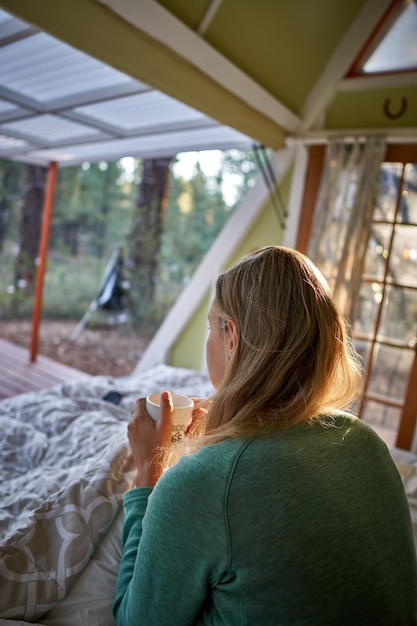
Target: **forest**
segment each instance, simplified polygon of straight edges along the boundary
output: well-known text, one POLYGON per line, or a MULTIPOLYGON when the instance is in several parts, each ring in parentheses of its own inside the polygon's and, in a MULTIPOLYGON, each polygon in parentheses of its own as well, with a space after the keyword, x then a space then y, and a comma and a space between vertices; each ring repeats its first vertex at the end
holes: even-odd
MULTIPOLYGON (((78 167, 60 168, 58 173, 43 299, 43 319, 81 319, 96 295, 111 258, 118 253, 121 260, 121 295, 124 312, 145 337, 151 337, 221 229, 254 181, 258 168, 256 159, 252 153, 233 150, 222 153, 218 173, 214 176, 206 176, 197 159, 191 178, 185 178, 175 173, 176 157, 169 159, 131 160, 134 167, 127 171, 124 159, 116 162, 85 163, 78 167), (225 201, 223 183, 226 176, 234 174, 237 180, 234 204, 225 201)), ((29 319, 32 311, 46 175, 45 168, 0 159, 0 319, 29 319)))

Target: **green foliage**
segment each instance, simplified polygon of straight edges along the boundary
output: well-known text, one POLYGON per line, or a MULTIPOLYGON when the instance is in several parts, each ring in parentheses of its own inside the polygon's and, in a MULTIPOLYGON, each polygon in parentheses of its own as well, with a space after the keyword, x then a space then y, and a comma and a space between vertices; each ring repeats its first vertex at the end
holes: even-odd
POLYGON ((236 150, 223 153, 219 174, 208 179, 197 162, 192 178, 188 180, 171 176, 167 209, 164 218, 164 225, 159 260, 159 281, 156 293, 155 314, 160 322, 192 276, 197 267, 234 210, 252 185, 258 170, 253 153, 236 150), (235 201, 230 207, 223 196, 223 184, 226 176, 233 176, 236 189, 235 201))
POLYGON ((15 318, 20 316, 25 317, 30 315, 32 299, 27 297, 24 288, 21 289, 14 285, 14 276, 16 257, 16 250, 10 238, 6 242, 1 255, 0 270, 0 318, 11 317, 15 318))
POLYGON ((44 316, 65 319, 80 319, 94 298, 96 297, 108 259, 98 259, 91 255, 87 256, 70 257, 54 252, 49 256, 48 270, 46 274, 43 302, 43 308, 44 316))
MULTIPOLYGON (((120 247, 128 251, 136 207, 142 164, 136 161, 136 170, 130 178, 120 162, 112 163, 86 164, 81 167, 62 168, 59 172, 54 207, 49 256, 43 299, 43 316, 80 319, 98 292, 105 268, 113 251, 120 247)), ((168 201, 163 220, 163 231, 158 260, 157 282, 153 306, 156 323, 160 322, 177 298, 244 194, 252 183, 257 169, 251 154, 232 151, 224 154, 220 172, 216 177, 207 178, 198 164, 190 180, 177 177, 171 171, 168 201), (231 175, 236 176, 237 196, 232 207, 224 200, 223 189, 224 178, 231 175)), ((13 176, 6 179, 4 174, 7 163, 0 160, 0 198, 7 196, 10 208, 4 248, 0 258, 0 317, 30 317, 33 301, 26 289, 13 286, 14 266, 18 249, 20 209, 24 164, 13 164, 13 176)))
MULTIPOLYGON (((91 255, 87 256, 71 257, 58 251, 50 251, 44 283, 43 304, 43 314, 44 318, 80 319, 94 298, 97 294, 108 259, 97 259, 91 255)), ((0 268, 0 318, 30 318, 32 314, 33 302, 33 296, 25 286, 14 285, 13 280, 15 256, 10 250, 9 244, 6 252, 2 254, 0 268)))
POLYGON ((123 178, 123 169, 120 162, 112 163, 86 164, 82 166, 62 169, 59 173, 55 202, 53 225, 51 237, 51 248, 64 250, 73 256, 85 253, 101 258, 109 253, 113 248, 125 245, 129 234, 136 196, 136 187, 131 183, 126 183, 123 178))
POLYGON ((20 163, 0 159, 0 253, 6 238, 17 239, 19 230, 21 201, 23 193, 23 189, 24 171, 25 165, 20 163))
POLYGON ((221 179, 217 180, 210 186, 205 175, 197 164, 192 180, 172 177, 170 187, 167 209, 164 218, 164 228, 162 238, 159 262, 159 280, 157 293, 159 309, 158 313, 160 318, 164 316, 168 308, 173 304, 185 285, 191 278, 198 265, 232 212, 232 209, 225 204, 221 190, 221 179))
POLYGON ((242 151, 235 149, 223 153, 222 172, 223 177, 226 174, 235 178, 237 195, 235 201, 234 206, 238 205, 248 193, 249 189, 253 186, 256 176, 259 171, 259 167, 254 152, 242 151))

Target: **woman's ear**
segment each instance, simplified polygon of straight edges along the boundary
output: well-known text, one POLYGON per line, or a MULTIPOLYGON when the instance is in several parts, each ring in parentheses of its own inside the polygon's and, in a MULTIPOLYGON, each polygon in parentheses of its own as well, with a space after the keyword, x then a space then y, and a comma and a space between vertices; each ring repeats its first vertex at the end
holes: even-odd
POLYGON ((231 319, 227 321, 228 327, 228 339, 227 343, 228 353, 228 357, 231 358, 238 345, 239 339, 239 334, 237 325, 234 320, 231 319))

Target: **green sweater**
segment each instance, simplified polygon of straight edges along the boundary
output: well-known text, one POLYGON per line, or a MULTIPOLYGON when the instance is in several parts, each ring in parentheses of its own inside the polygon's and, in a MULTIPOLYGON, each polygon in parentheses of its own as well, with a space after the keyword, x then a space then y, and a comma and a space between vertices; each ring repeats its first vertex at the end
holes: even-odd
POLYGON ((416 591, 416 562, 409 510, 400 477, 385 445, 369 427, 350 415, 339 413, 334 419, 326 418, 327 426, 321 423, 296 425, 268 437, 246 441, 230 440, 203 448, 195 454, 182 459, 162 476, 155 488, 134 489, 124 495, 125 523, 123 533, 123 555, 117 583, 114 613, 118 625, 171 626, 199 625, 300 626, 350 625, 401 626, 417 624, 416 591))

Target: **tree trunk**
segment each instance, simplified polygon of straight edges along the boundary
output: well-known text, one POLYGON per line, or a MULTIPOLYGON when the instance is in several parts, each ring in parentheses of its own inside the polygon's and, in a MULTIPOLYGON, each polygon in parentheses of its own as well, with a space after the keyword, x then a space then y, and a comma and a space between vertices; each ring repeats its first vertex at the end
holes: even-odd
POLYGON ((71 257, 77 257, 79 253, 79 233, 81 229, 78 222, 73 221, 66 224, 62 230, 62 239, 65 245, 69 249, 71 257))
POLYGON ((155 331, 158 321, 158 317, 155 305, 155 290, 158 278, 158 256, 162 232, 163 212, 165 208, 171 158, 161 158, 143 160, 143 172, 139 190, 139 194, 136 213, 134 218, 131 237, 130 263, 131 271, 129 300, 132 318, 140 324, 141 330, 144 334, 150 335, 155 331))
POLYGON ((107 223, 109 211, 109 205, 107 201, 103 198, 103 202, 99 209, 99 214, 98 218, 96 222, 96 236, 95 240, 96 256, 98 259, 102 259, 105 255, 107 244, 106 246, 107 230, 107 223))
POLYGON ((20 195, 21 183, 21 164, 10 161, 8 162, 1 160, 4 165, 1 169, 2 173, 2 178, 0 182, 0 253, 2 252, 9 224, 11 220, 12 213, 17 203, 17 199, 20 195))
POLYGON ((25 181, 25 186, 21 218, 20 227, 20 243, 19 252, 16 260, 15 277, 16 285, 22 287, 26 286, 30 294, 34 292, 34 280, 36 273, 36 262, 39 252, 39 243, 41 230, 44 195, 47 169, 39 166, 28 165, 26 168, 25 181))

